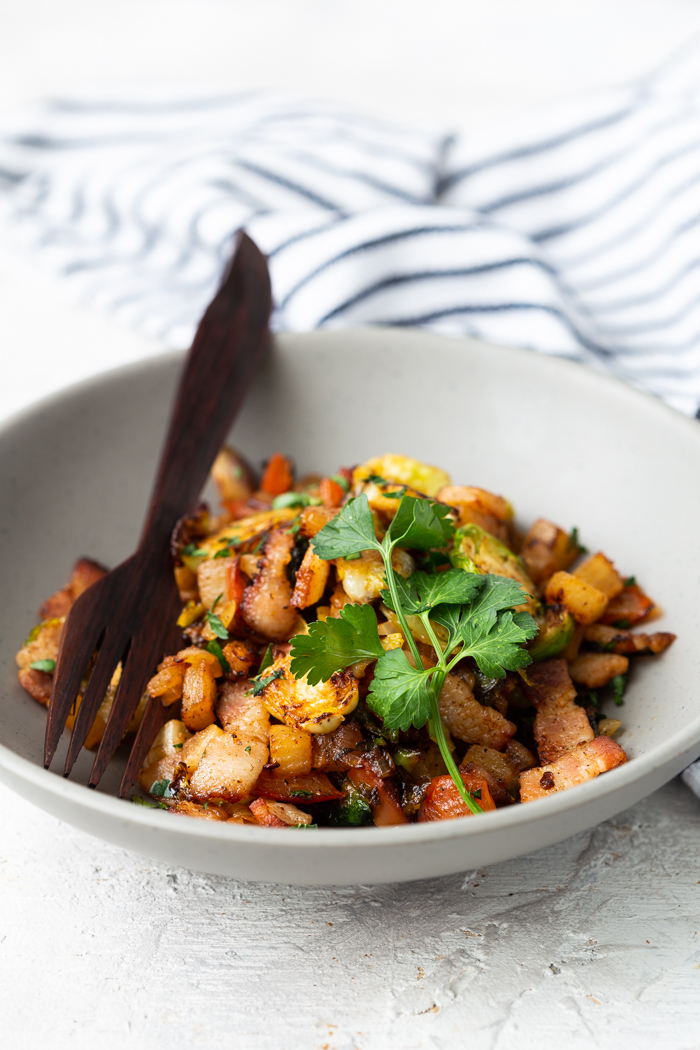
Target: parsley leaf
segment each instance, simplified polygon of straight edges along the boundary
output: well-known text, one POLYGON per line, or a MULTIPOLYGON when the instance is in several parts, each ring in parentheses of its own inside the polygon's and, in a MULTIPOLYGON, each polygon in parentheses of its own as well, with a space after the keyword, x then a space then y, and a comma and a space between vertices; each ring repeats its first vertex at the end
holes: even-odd
POLYGON ((131 803, 148 808, 161 809, 169 809, 163 802, 154 802, 137 795, 133 795, 131 798, 131 803))
MULTIPOLYGON (((211 640, 206 644, 206 649, 216 657, 224 674, 230 673, 231 669, 221 647, 217 641, 211 640)), ((216 616, 214 619, 218 619, 216 616)))
POLYGON ((371 548, 380 549, 380 545, 376 539, 373 521, 367 496, 363 493, 358 497, 351 500, 342 508, 341 512, 328 522, 317 534, 313 540, 314 553, 325 561, 350 555, 359 554, 363 551, 371 548))
POLYGON ((429 671, 418 670, 410 664, 406 655, 400 648, 384 653, 377 663, 367 699, 368 706, 382 718, 388 729, 408 730, 412 724, 418 729, 424 725, 431 713, 431 696, 428 683, 429 671))
POLYGON ((306 676, 310 686, 329 679, 332 674, 358 661, 376 659, 385 654, 378 635, 376 613, 371 605, 348 604, 342 608, 339 618, 333 617, 310 624, 307 635, 298 635, 291 639, 291 672, 297 679, 306 676))
POLYGON ((190 557, 198 558, 199 557, 207 557, 207 551, 200 549, 195 543, 191 542, 182 548, 181 554, 190 557))
POLYGON ((410 496, 404 496, 389 529, 389 537, 392 543, 409 549, 426 550, 444 547, 454 535, 455 527, 449 508, 441 504, 410 496))
POLYGON ((258 676, 262 675, 265 670, 273 664, 272 644, 270 643, 266 650, 259 668, 258 676))
POLYGON ((269 683, 282 677, 284 673, 283 668, 279 668, 266 677, 259 676, 250 680, 253 685, 252 689, 248 691, 248 695, 252 695, 256 697, 261 695, 265 688, 269 683))
POLYGON ((228 641, 229 633, 219 617, 210 611, 206 615, 206 620, 214 634, 219 638, 228 641))
MULTIPOLYGON (((396 587, 400 603, 405 613, 415 615, 441 604, 463 604, 471 600, 483 585, 485 577, 458 569, 451 569, 441 573, 428 574, 422 571, 414 572, 406 579, 396 574, 396 587)), ((393 607, 391 593, 385 589, 381 595, 383 601, 392 611, 396 611, 393 607)))
POLYGON ((624 702, 623 699, 627 684, 627 675, 618 675, 611 680, 611 684, 613 692, 613 699, 616 706, 622 706, 624 702))
POLYGON ((48 673, 53 673, 56 665, 56 661, 52 659, 42 659, 31 662, 29 666, 32 669, 48 673))
POLYGON ((164 777, 162 780, 154 782, 150 789, 150 794, 165 798, 170 798, 174 796, 171 790, 171 781, 164 777))

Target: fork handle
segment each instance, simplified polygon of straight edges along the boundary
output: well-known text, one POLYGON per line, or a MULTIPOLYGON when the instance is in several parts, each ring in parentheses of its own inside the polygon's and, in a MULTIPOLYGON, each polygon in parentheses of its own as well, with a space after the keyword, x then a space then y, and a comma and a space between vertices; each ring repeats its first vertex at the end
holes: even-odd
POLYGON ((139 553, 152 555, 167 550, 174 525, 184 515, 192 511, 205 484, 212 464, 240 408, 267 347, 269 318, 272 304, 270 280, 265 258, 251 239, 244 232, 238 232, 234 253, 225 271, 218 291, 202 317, 184 366, 139 547, 139 553))

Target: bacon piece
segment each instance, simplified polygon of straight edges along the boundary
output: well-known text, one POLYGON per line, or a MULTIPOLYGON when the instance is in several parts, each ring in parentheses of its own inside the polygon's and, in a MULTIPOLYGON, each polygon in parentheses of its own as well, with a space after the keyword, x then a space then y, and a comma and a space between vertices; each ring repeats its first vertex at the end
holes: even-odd
POLYGON ((51 694, 53 675, 48 673, 27 667, 23 668, 18 671, 18 676, 20 684, 36 701, 48 707, 51 694))
POLYGON ((439 701, 440 713, 444 724, 455 737, 468 743, 476 743, 501 751, 516 731, 516 726, 495 709, 481 705, 474 696, 469 684, 463 676, 451 674, 446 678, 439 701))
POLYGON ((608 736, 600 736, 565 753, 552 763, 528 770, 520 774, 521 802, 528 802, 576 786, 626 762, 626 754, 617 742, 608 736))
POLYGON ((289 826, 286 822, 280 819, 274 812, 268 803, 265 799, 259 798, 252 802, 249 807, 259 824, 270 827, 279 827, 284 828, 289 826))
MULTIPOLYGON (((474 816, 463 801, 452 779, 448 774, 434 778, 430 783, 425 800, 421 806, 418 817, 418 822, 428 822, 474 816)), ((459 769, 462 779, 468 791, 472 794, 478 792, 481 796, 474 799, 483 811, 496 810, 496 805, 490 793, 488 784, 485 778, 459 769)))
POLYGON ((532 665, 527 668, 527 683, 523 683, 523 692, 537 710, 533 729, 541 763, 552 762, 567 750, 593 739, 594 734, 584 709, 575 704, 576 692, 570 677, 565 659, 556 659, 532 665))
POLYGON ((624 586, 621 593, 611 600, 603 614, 600 618, 600 622, 604 624, 610 624, 627 628, 641 622, 649 616, 654 608, 654 602, 636 585, 624 586))
POLYGON ((666 632, 657 632, 652 634, 640 633, 633 633, 627 630, 596 622, 585 630, 585 640, 603 651, 626 655, 639 655, 660 654, 674 642, 677 635, 666 632))
POLYGON ((75 563, 69 583, 64 587, 57 591, 43 603, 39 611, 39 618, 43 620, 66 616, 75 601, 90 586, 106 575, 108 570, 100 564, 88 558, 82 558, 75 563))
POLYGON ((247 745, 253 739, 267 745, 270 725, 270 717, 259 696, 254 696, 251 691, 252 686, 249 680, 240 680, 235 682, 224 681, 219 687, 216 714, 225 731, 234 734, 244 740, 247 745))

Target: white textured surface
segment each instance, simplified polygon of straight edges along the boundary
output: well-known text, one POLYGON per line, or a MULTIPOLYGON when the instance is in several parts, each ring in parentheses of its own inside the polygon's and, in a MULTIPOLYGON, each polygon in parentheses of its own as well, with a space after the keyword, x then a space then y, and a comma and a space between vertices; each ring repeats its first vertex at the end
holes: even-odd
POLYGON ((399 886, 327 889, 256 885, 168 868, 93 840, 11 798, 5 802, 0 877, 0 1001, 4 1047, 70 1046, 76 1049, 169 1046, 267 1048, 290 1050, 405 1050, 467 1046, 472 1050, 534 1050, 566 1040, 567 1050, 696 1050, 700 1045, 700 809, 690 792, 678 780, 616 819, 550 850, 465 875, 399 886))
MULTIPOLYGON (((526 1050, 565 1043, 567 1050, 699 1050, 700 1046, 700 806, 677 781, 618 819, 540 854, 469 875, 398 887, 329 890, 255 886, 167 869, 88 838, 7 795, 0 810, 0 1004, 3 1046, 9 1049, 182 1046, 268 1050, 407 1050, 452 1048, 526 1050)), ((279 85, 348 100, 394 117, 467 129, 544 99, 641 75, 700 28, 698 0, 420 0, 106 0, 98 6, 85 0, 0 0, 0 109, 92 79, 202 81, 238 88, 279 85)), ((63 303, 6 264, 0 270, 1 416, 88 374, 158 351, 159 347, 63 303)))

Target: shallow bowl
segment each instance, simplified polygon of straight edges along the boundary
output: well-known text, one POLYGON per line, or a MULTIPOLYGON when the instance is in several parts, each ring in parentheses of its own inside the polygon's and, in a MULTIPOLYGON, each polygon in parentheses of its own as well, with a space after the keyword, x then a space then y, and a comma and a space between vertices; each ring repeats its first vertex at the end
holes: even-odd
POLYGON ((662 627, 678 633, 678 641, 662 658, 639 662, 621 709, 629 763, 587 784, 543 800, 467 819, 394 828, 321 829, 295 834, 181 818, 113 798, 121 764, 117 759, 97 792, 84 787, 92 756, 84 753, 70 782, 40 766, 46 712, 17 685, 14 654, 34 622, 39 603, 64 582, 77 555, 89 555, 113 566, 132 551, 138 534, 182 357, 170 355, 104 375, 35 406, 0 429, 0 780, 14 791, 63 820, 104 839, 171 864, 249 879, 302 884, 380 883, 437 876, 490 864, 552 844, 608 818, 664 784, 700 753, 699 622, 700 551, 695 526, 700 519, 700 426, 652 399, 608 377, 560 359, 417 332, 363 329, 276 337, 267 363, 231 438, 255 462, 279 448, 293 455, 301 471, 328 471, 392 450, 446 467, 456 481, 479 485, 508 496, 524 525, 543 515, 567 528, 576 525, 589 549, 603 549, 625 573, 633 573, 666 612, 662 627))

